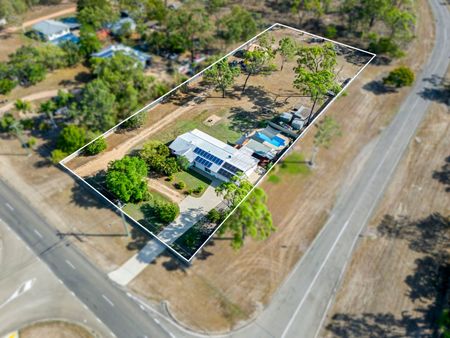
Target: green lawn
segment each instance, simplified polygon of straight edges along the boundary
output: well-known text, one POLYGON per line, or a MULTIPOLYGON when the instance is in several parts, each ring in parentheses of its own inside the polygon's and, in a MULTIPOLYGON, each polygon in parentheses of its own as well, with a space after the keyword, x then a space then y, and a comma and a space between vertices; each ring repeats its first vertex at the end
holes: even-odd
POLYGON ((178 136, 194 129, 198 129, 226 143, 228 142, 233 143, 237 141, 241 136, 241 134, 231 129, 230 123, 226 117, 228 110, 214 111, 209 111, 207 110, 193 117, 182 118, 171 124, 152 138, 160 141, 166 143, 173 141, 178 136), (213 126, 207 126, 202 122, 214 114, 222 117, 222 119, 213 126))
POLYGON ((137 203, 130 203, 126 204, 123 208, 124 212, 125 212, 149 230, 156 234, 162 230, 166 224, 160 221, 156 214, 154 212, 153 207, 156 201, 162 200, 168 202, 172 202, 162 195, 154 191, 150 191, 150 197, 148 201, 141 202, 137 203))
POLYGON ((193 190, 199 187, 203 187, 203 191, 199 194, 193 193, 192 195, 196 197, 200 197, 211 183, 211 180, 203 176, 199 173, 191 169, 186 170, 188 171, 181 171, 173 175, 174 177, 173 181, 171 182, 166 181, 166 184, 170 184, 171 187, 174 188, 174 185, 182 180, 186 184, 185 188, 179 190, 179 191, 187 194, 188 191, 193 190))
POLYGON ((279 166, 279 173, 282 174, 309 174, 310 170, 306 162, 303 154, 299 153, 292 153, 282 160, 279 166))

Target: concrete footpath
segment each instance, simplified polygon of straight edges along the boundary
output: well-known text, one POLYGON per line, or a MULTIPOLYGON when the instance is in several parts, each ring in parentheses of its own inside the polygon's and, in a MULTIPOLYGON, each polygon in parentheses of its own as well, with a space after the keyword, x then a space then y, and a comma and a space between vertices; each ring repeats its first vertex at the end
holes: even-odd
MULTIPOLYGON (((217 206, 222 202, 222 198, 218 196, 215 191, 215 187, 219 182, 213 182, 205 191, 203 195, 198 198, 190 196, 186 197, 179 205, 180 209, 180 214, 175 221, 171 223, 158 234, 158 238, 166 244, 171 244, 174 242, 199 221, 209 211, 217 206)), ((139 275, 142 271, 166 249, 166 246, 156 239, 151 239, 143 248, 120 267, 108 274, 111 279, 122 286, 126 285, 139 275)))

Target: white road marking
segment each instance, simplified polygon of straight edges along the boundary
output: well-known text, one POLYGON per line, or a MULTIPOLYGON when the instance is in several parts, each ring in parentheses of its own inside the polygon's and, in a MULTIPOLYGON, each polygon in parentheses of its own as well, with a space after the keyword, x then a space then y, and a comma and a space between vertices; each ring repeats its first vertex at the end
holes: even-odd
POLYGON ((34 278, 29 280, 28 280, 20 285, 12 295, 2 304, 0 304, 0 308, 1 308, 16 298, 20 296, 24 293, 31 289, 36 279, 34 278))
POLYGON ((315 275, 312 281, 309 285, 302 299, 296 308, 288 323, 285 328, 281 337, 282 338, 286 337, 286 335, 298 313, 300 309, 303 305, 316 281, 331 255, 339 240, 349 223, 350 218, 353 216, 353 212, 340 231, 333 244, 315 275))
POLYGON ((71 292, 72 296, 76 297, 75 293, 72 291, 71 292))
POLYGON ((41 233, 40 234, 38 230, 34 229, 34 232, 39 236, 37 237, 43 238, 42 234, 41 233))
POLYGON ((98 318, 95 319, 100 323, 102 323, 100 319, 98 318))
POLYGON ((114 303, 104 295, 101 296, 106 300, 104 301, 106 301, 112 306, 114 306, 114 303))
POLYGON ((65 260, 65 261, 71 268, 75 270, 76 269, 74 265, 68 260, 65 260))
POLYGON ((60 279, 58 279, 59 283, 62 284, 63 284, 62 280, 60 279))
POLYGON ((145 311, 145 307, 142 305, 140 305, 140 308, 144 311, 145 311))
POLYGON ((12 211, 14 211, 14 209, 10 204, 6 202, 5 204, 7 208, 11 210, 12 211))

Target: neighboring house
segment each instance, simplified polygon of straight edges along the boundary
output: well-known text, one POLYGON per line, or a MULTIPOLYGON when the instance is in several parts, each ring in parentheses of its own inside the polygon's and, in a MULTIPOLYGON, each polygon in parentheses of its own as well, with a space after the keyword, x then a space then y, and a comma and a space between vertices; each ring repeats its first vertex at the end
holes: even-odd
POLYGON ((121 52, 138 60, 144 67, 148 67, 151 63, 151 56, 145 53, 139 51, 130 47, 120 44, 116 44, 108 47, 98 52, 91 55, 92 57, 105 58, 109 58, 114 56, 117 52, 121 52))
POLYGON ((77 18, 75 17, 67 17, 60 20, 60 21, 68 26, 70 30, 76 30, 80 29, 81 26, 77 18))
POLYGON ((177 156, 185 156, 192 166, 206 173, 223 181, 227 181, 240 172, 248 178, 254 173, 258 166, 259 160, 253 157, 248 151, 235 148, 197 129, 195 129, 177 137, 169 146, 173 154, 177 156))
POLYGON ((50 42, 70 33, 70 29, 69 26, 59 21, 51 20, 44 20, 32 26, 33 31, 35 31, 42 39, 46 41, 50 41, 50 42))
POLYGON ((133 19, 129 17, 126 17, 121 19, 107 26, 114 35, 118 35, 125 24, 129 24, 130 29, 133 33, 134 32, 136 28, 136 24, 134 20, 133 19))

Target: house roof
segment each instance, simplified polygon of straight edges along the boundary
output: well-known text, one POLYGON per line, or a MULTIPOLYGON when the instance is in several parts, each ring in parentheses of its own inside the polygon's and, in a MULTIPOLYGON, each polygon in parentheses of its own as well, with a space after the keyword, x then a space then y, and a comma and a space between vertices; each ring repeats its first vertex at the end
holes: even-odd
POLYGON ((253 152, 261 156, 265 157, 269 159, 273 159, 275 157, 276 153, 272 148, 258 141, 253 139, 249 139, 248 141, 242 149, 247 148, 253 152))
POLYGON ((139 51, 130 47, 126 46, 122 44, 114 44, 116 45, 111 45, 96 53, 91 54, 93 57, 106 58, 112 57, 115 53, 119 52, 123 52, 127 55, 134 57, 143 63, 151 59, 151 56, 145 53, 139 51))
POLYGON ((197 148, 201 149, 207 154, 215 157, 219 160, 213 161, 209 169, 215 173, 227 163, 235 167, 244 173, 257 165, 258 161, 256 158, 252 157, 250 152, 234 148, 227 144, 197 129, 191 131, 177 137, 170 145, 170 149, 178 155, 186 156, 191 163, 200 154, 194 150, 197 148))
POLYGON ((47 36, 50 35, 59 33, 66 30, 69 30, 69 27, 65 24, 59 21, 53 20, 44 20, 32 26, 33 30, 34 30, 43 34, 47 36))

